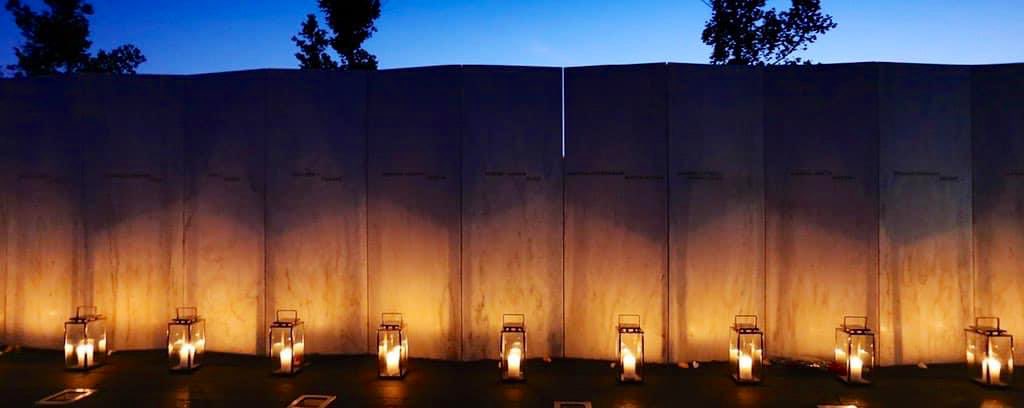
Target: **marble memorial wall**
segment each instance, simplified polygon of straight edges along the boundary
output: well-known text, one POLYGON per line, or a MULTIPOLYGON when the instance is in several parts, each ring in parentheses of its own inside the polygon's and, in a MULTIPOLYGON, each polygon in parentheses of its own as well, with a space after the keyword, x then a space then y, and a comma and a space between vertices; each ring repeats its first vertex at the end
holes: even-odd
POLYGON ((1024 104, 1024 65, 956 66, 870 63, 762 68, 669 64, 558 68, 459 66, 339 73, 268 70, 189 76, 85 77, 0 80, 0 343, 59 349, 62 324, 78 304, 96 304, 107 317, 113 349, 162 349, 166 324, 176 306, 196 306, 208 322, 210 351, 264 354, 266 329, 276 309, 296 309, 307 324, 307 350, 312 353, 372 354, 381 312, 404 312, 412 356, 456 360, 495 359, 502 313, 525 313, 531 357, 614 358, 616 314, 641 314, 648 362, 725 360, 727 331, 734 314, 760 314, 769 356, 829 358, 834 331, 845 315, 865 315, 878 333, 879 363, 955 362, 961 358, 962 329, 978 315, 998 315, 1009 331, 1024 334, 1024 104))

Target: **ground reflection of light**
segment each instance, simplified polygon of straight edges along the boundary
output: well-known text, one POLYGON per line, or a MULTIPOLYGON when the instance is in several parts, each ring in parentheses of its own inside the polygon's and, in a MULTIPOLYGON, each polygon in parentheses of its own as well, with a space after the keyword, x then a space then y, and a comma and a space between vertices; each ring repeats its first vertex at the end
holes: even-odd
POLYGON ((1006 403, 1001 401, 995 400, 986 400, 981 403, 980 408, 997 408, 1012 407, 1012 405, 1006 403))

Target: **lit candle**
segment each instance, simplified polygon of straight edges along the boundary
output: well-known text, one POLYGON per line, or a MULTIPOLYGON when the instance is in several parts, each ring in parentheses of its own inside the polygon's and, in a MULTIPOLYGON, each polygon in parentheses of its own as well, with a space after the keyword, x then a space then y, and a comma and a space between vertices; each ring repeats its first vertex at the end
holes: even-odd
POLYGON ((840 363, 845 362, 845 351, 839 348, 835 348, 834 352, 835 356, 835 361, 840 363))
POLYGON ((299 342, 294 344, 294 357, 297 363, 301 366, 304 356, 304 342, 299 342))
POLYGON ((93 359, 93 346, 91 343, 87 343, 83 340, 76 348, 76 352, 78 360, 78 367, 89 367, 89 361, 93 359))
POLYGON ((508 376, 511 377, 518 378, 521 376, 520 369, 520 365, 522 357, 522 352, 520 348, 516 347, 512 347, 509 352, 508 359, 508 376))
POLYGON ((66 361, 71 358, 71 357, 75 351, 74 346, 70 343, 66 342, 64 348, 65 357, 65 361, 66 361))
POLYGON ((636 372, 636 358, 632 352, 629 348, 622 348, 622 359, 623 369, 622 380, 638 380, 639 378, 636 372))
POLYGON ((739 380, 753 380, 752 371, 752 363, 753 361, 751 357, 745 354, 744 354, 739 357, 739 380))
POLYGON ((279 355, 280 359, 280 371, 283 372, 290 373, 292 370, 292 351, 291 347, 284 347, 281 351, 279 355))
POLYGON ((974 353, 971 349, 967 349, 969 350, 966 350, 966 355, 967 365, 971 365, 975 363, 975 357, 974 353))
POLYGON ((989 357, 982 361, 983 373, 985 380, 988 384, 997 384, 1001 383, 1000 379, 1001 369, 1001 363, 997 358, 989 357))
POLYGON ((849 360, 850 374, 850 381, 855 382, 859 382, 862 380, 862 376, 863 362, 859 355, 852 355, 849 360))
POLYGON ((193 345, 189 343, 185 343, 180 346, 179 351, 179 368, 192 368, 192 363, 195 353, 195 349, 193 345))
POLYGON ((397 376, 400 374, 399 369, 400 358, 401 350, 400 346, 396 346, 386 353, 386 374, 389 376, 397 376))

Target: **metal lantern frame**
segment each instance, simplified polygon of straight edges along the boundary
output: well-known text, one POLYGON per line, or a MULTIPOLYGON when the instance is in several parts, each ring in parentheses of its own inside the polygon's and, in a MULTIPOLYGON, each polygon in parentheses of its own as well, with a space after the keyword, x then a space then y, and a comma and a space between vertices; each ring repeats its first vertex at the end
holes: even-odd
POLYGON ((843 371, 838 375, 841 380, 849 384, 866 385, 871 383, 870 378, 875 366, 875 358, 876 342, 874 332, 867 326, 867 316, 844 316, 842 325, 835 330, 835 363, 841 366, 843 371), (855 364, 853 358, 855 352, 859 365, 855 364))
POLYGON ((403 317, 402 313, 381 313, 381 322, 377 331, 378 359, 378 378, 399 379, 406 375, 408 368, 408 339, 405 332, 403 317), (397 347, 397 354, 391 354, 396 352, 397 347))
POLYGON ((105 321, 105 317, 99 313, 96 306, 83 306, 76 307, 74 316, 70 317, 64 324, 64 336, 65 368, 72 370, 88 370, 105 363, 108 352, 105 321))
POLYGON ((642 382, 644 377, 645 363, 644 357, 645 347, 644 333, 641 326, 641 316, 638 314, 624 314, 618 316, 617 323, 617 378, 619 382, 642 382), (627 367, 626 360, 630 356, 633 360, 631 361, 632 369, 630 373, 627 367), (630 355, 623 354, 623 350, 628 350, 630 355))
POLYGON ((298 316, 297 310, 289 309, 280 309, 275 311, 275 321, 271 323, 268 333, 269 355, 277 366, 273 373, 280 375, 289 375, 297 373, 302 369, 304 362, 304 323, 298 316), (280 341, 275 341, 275 336, 280 333, 280 341))
POLYGON ((177 307, 175 311, 175 317, 168 322, 167 336, 168 358, 168 363, 170 371, 189 371, 197 369, 202 363, 205 354, 206 330, 205 320, 199 316, 196 307, 177 307))
POLYGON ((525 363, 527 356, 527 336, 525 324, 525 315, 521 314, 504 314, 502 317, 502 329, 499 338, 499 367, 501 370, 501 378, 505 381, 525 381, 525 363), (518 349, 517 361, 513 363, 508 362, 514 349, 518 349), (520 344, 516 347, 516 343, 520 344))
POLYGON ((733 381, 742 384, 754 384, 762 381, 763 357, 765 352, 764 333, 758 325, 758 315, 735 315, 733 324, 730 328, 730 361, 733 381), (743 358, 748 358, 750 366, 744 370, 743 358), (750 352, 744 351, 746 343, 752 346, 750 352), (756 340, 753 342, 744 341, 752 337, 756 340))
POLYGON ((991 316, 975 317, 975 324, 965 329, 965 349, 967 370, 971 379, 983 385, 997 387, 1009 387, 1013 382, 1013 368, 1014 340, 1012 335, 1006 330, 1001 328, 1000 318, 991 316), (986 326, 983 322, 989 322, 986 326))

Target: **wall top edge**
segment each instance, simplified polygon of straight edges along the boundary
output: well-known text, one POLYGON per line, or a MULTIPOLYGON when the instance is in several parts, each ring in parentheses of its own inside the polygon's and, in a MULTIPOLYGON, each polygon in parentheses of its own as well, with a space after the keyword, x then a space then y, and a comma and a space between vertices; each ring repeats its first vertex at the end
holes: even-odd
MULTIPOLYGON (((745 66, 718 65, 695 63, 667 62, 570 66, 491 65, 485 64, 468 64, 434 65, 383 69, 375 72, 427 71, 432 70, 461 69, 484 70, 488 69, 505 70, 572 70, 639 67, 662 65, 680 67, 734 69, 742 68, 775 70, 800 69, 852 66, 902 66, 925 67, 974 68, 1024 68, 1024 62, 987 64, 942 64, 869 61, 865 62, 835 63, 803 65, 782 65, 753 67, 745 66)), ((0 81, 16 81, 30 79, 55 79, 126 78, 124 77, 147 79, 176 78, 180 79, 228 76, 291 75, 365 75, 374 73, 365 71, 306 71, 298 69, 276 68, 261 68, 256 69, 190 74, 148 74, 126 75, 100 74, 83 74, 67 76, 60 75, 29 78, 3 77, 0 81)))

